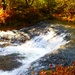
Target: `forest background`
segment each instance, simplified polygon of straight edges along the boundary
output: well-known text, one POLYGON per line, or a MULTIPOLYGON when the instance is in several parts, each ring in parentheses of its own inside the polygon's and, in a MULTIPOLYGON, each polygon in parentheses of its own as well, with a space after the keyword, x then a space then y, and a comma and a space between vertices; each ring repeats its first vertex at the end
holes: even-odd
POLYGON ((19 28, 30 26, 35 24, 40 21, 44 20, 53 19, 57 19, 55 18, 62 20, 70 22, 75 22, 75 0, 0 0, 0 29, 2 30, 6 29, 4 30, 11 29, 21 29, 19 28))

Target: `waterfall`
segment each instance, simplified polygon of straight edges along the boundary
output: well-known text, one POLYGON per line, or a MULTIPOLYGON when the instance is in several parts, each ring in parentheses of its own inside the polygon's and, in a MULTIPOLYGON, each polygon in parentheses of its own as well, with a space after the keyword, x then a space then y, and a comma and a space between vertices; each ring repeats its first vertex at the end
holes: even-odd
MULTIPOLYGON (((20 59, 16 58, 18 59, 16 59, 17 61, 22 63, 22 65, 21 66, 10 71, 6 71, 0 70, 0 75, 19 75, 23 72, 26 72, 28 69, 31 63, 37 60, 42 57, 48 53, 50 53, 54 51, 55 51, 61 47, 59 46, 66 45, 64 44, 69 43, 63 38, 65 38, 67 34, 65 33, 61 33, 60 35, 56 35, 58 34, 51 28, 50 31, 49 31, 46 33, 42 33, 38 36, 36 36, 33 38, 29 40, 24 43, 22 43, 18 45, 14 46, 15 45, 9 45, 5 47, 0 47, 0 56, 4 56, 9 55, 14 53, 18 54, 16 53, 21 54, 18 56, 22 56, 26 58, 20 59)), ((13 38, 15 34, 12 32, 11 31, 11 36, 9 32, 0 32, 0 36, 1 34, 3 38, 4 34, 5 36, 11 38, 12 40, 12 36, 13 38), (10 36, 7 36, 8 35, 10 36)), ((1 41, 0 44, 2 44, 5 42, 2 43, 1 41)))

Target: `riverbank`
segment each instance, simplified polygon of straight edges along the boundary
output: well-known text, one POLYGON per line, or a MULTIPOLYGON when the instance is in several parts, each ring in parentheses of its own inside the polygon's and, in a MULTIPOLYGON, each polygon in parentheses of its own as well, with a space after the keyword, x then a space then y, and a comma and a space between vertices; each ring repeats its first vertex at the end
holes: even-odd
MULTIPOLYGON (((58 22, 61 23, 59 22, 64 23, 68 25, 72 25, 71 26, 75 24, 75 21, 68 21, 67 19, 65 20, 61 19, 60 21, 61 16, 60 18, 58 17, 54 17, 51 19, 45 18, 45 20, 37 20, 37 21, 30 24, 23 22, 20 21, 18 22, 19 21, 9 22, 6 24, 1 23, 0 26, 0 31, 15 30, 14 29, 20 30, 18 29, 29 27, 34 26, 40 22, 48 21, 51 22, 56 21, 54 22, 58 22)), ((39 24, 39 26, 40 26, 40 25, 39 24)))
POLYGON ((64 14, 55 14, 57 13, 52 14, 44 12, 41 8, 39 9, 33 8, 35 7, 31 7, 29 8, 25 8, 27 9, 22 8, 23 10, 22 9, 20 14, 20 12, 16 13, 18 12, 14 10, 12 10, 8 13, 9 12, 3 12, 3 11, 1 8, 0 11, 1 9, 0 13, 1 11, 0 16, 0 30, 5 30, 3 31, 7 30, 20 29, 25 27, 29 27, 35 25, 41 21, 44 21, 51 20, 49 21, 54 20, 60 21, 59 20, 66 23, 68 22, 69 23, 75 24, 75 16, 73 15, 68 15, 67 17, 66 13, 64 14), (24 10, 25 12, 26 13, 23 12, 24 10))
POLYGON ((58 14, 54 13, 56 14, 52 14, 53 17, 58 19, 62 21, 73 22, 75 22, 75 15, 68 15, 68 17, 65 13, 64 15, 62 14, 58 14))

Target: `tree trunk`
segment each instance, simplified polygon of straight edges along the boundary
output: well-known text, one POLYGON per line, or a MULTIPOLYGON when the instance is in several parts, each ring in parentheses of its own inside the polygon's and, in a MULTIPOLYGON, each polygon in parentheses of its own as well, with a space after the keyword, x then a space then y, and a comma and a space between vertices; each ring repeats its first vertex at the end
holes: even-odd
POLYGON ((26 2, 27 6, 31 6, 34 2, 34 0, 26 0, 26 2))

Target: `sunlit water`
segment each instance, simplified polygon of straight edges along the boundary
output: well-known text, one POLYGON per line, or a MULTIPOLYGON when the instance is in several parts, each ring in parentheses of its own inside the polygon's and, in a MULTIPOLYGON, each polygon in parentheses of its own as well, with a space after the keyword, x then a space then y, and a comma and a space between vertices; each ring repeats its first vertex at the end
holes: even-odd
MULTIPOLYGON (((39 36, 35 36, 35 37, 28 41, 26 41, 26 42, 16 46, 10 45, 5 47, 1 47, 0 50, 0 56, 6 56, 6 55, 15 53, 18 54, 16 53, 21 54, 19 55, 25 57, 25 58, 21 60, 19 59, 16 60, 22 63, 22 64, 23 65, 18 68, 14 69, 11 71, 6 71, 0 70, 0 75, 19 75, 23 73, 21 72, 26 72, 30 66, 31 63, 35 61, 41 57, 42 57, 48 53, 50 53, 54 51, 55 51, 60 48, 60 46, 64 45, 69 42, 64 39, 65 38, 67 34, 66 33, 62 33, 59 35, 58 36, 54 29, 50 28, 50 29, 51 30, 46 33, 41 33, 39 36)), ((4 35, 10 38, 11 40, 12 38, 15 34, 13 32, 9 31, 7 32, 0 32, 0 36, 4 36, 4 35)), ((0 42, 0 44, 6 43, 4 42, 0 42)))

